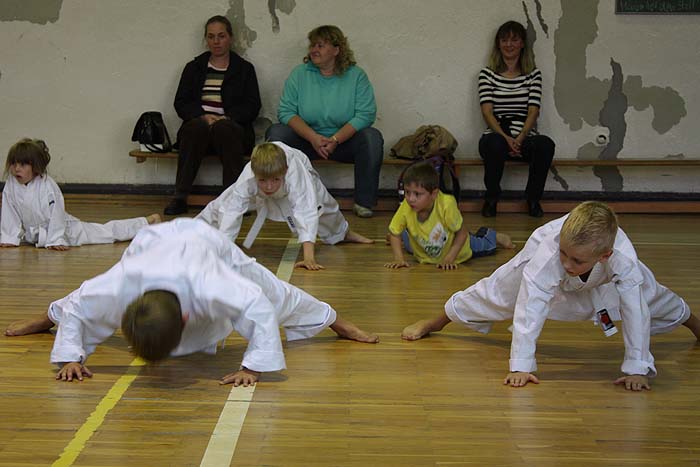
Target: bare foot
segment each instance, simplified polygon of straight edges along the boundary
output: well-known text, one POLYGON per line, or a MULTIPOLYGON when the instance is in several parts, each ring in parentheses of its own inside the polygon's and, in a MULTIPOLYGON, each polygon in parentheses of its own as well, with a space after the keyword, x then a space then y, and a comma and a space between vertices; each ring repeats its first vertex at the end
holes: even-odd
POLYGON ((12 337, 43 332, 48 330, 54 326, 54 324, 45 313, 43 316, 31 319, 28 319, 14 322, 9 325, 5 332, 5 336, 12 337))
POLYGON ((349 230, 348 231, 343 241, 346 242, 355 243, 370 244, 374 243, 374 240, 365 237, 353 231, 349 230))
POLYGON ((161 223, 162 221, 162 217, 157 212, 146 217, 148 224, 154 224, 161 223))
POLYGON ((511 249, 515 248, 515 246, 512 241, 509 235, 502 233, 496 233, 496 237, 497 245, 503 248, 507 249, 511 249))
POLYGON ((689 318, 682 324, 690 329, 695 336, 697 340, 700 340, 700 319, 694 315, 692 313, 689 318))
POLYGON ((339 336, 348 339, 366 343, 379 343, 379 337, 374 334, 370 334, 362 330, 352 323, 341 318, 337 317, 334 323, 329 327, 339 336))
POLYGON ((406 340, 412 341, 421 339, 432 332, 440 331, 450 322, 449 318, 444 314, 437 317, 430 319, 421 320, 413 324, 406 327, 402 332, 401 337, 406 340))

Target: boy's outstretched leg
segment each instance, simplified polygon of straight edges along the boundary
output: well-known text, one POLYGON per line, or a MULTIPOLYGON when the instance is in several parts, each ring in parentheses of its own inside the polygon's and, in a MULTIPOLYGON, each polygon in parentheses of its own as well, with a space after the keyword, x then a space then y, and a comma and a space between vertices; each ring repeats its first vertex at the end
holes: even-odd
POLYGON ((343 241, 345 242, 356 243, 369 244, 374 243, 374 240, 365 237, 351 230, 348 230, 343 241))
POLYGON ((700 319, 691 313, 689 318, 682 324, 692 331, 695 336, 697 340, 700 340, 700 319))
POLYGON ((413 324, 406 327, 402 332, 401 336, 403 339, 412 341, 421 339, 430 333, 442 330, 445 326, 451 322, 451 321, 443 311, 441 314, 430 319, 421 320, 413 324))
POLYGON ((362 330, 352 323, 343 319, 339 316, 337 316, 335 322, 329 326, 339 336, 348 339, 366 343, 379 343, 379 338, 377 335, 368 333, 362 330))
POLYGON ((502 248, 508 249, 512 249, 516 247, 515 246, 512 241, 510 236, 504 233, 497 232, 496 235, 496 241, 498 246, 502 248))
POLYGON ((5 331, 5 335, 9 337, 19 336, 47 331, 55 325, 49 318, 47 313, 43 313, 42 315, 34 318, 22 320, 11 323, 5 331))

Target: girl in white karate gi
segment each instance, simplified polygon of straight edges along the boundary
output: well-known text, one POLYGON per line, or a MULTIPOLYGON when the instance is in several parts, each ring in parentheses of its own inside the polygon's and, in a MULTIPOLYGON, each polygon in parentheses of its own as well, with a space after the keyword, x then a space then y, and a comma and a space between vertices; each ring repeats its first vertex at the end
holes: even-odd
POLYGON ((93 375, 84 363, 96 346, 114 333, 119 326, 137 354, 149 360, 160 360, 168 355, 177 356, 201 351, 215 354, 217 343, 234 330, 250 341, 240 370, 226 375, 221 379, 221 384, 248 385, 257 381, 260 372, 282 370, 285 366, 278 326, 283 326, 288 341, 311 337, 329 326, 341 337, 368 343, 378 342, 377 336, 365 332, 338 316, 333 308, 299 289, 277 278, 268 270, 246 255, 222 234, 203 222, 191 219, 179 219, 142 229, 125 252, 120 262, 105 273, 83 283, 79 289, 50 305, 48 312, 37 318, 13 323, 6 331, 6 335, 15 336, 44 331, 55 324, 59 325, 50 361, 62 367, 55 378, 68 381, 93 375), (138 321, 148 314, 133 303, 168 301, 168 295, 176 305, 176 319, 159 319, 154 329, 155 339, 167 341, 154 345, 152 338, 143 346, 142 330, 149 327, 138 321))
POLYGON ((111 221, 105 224, 83 222, 65 212, 63 196, 57 184, 46 172, 50 157, 48 149, 43 141, 25 138, 13 145, 8 154, 4 171, 9 174, 2 193, 2 207, 0 215, 0 247, 16 247, 23 241, 53 250, 67 251, 70 246, 78 246, 86 244, 110 243, 132 239, 140 228, 148 224, 160 222, 160 214, 153 214, 147 217, 111 221))
POLYGON ((338 204, 330 195, 304 153, 279 142, 260 144, 254 148, 251 159, 236 182, 227 189, 216 199, 209 203, 197 217, 220 230, 234 241, 240 230, 243 216, 248 210, 256 209, 257 216, 243 244, 244 248, 250 248, 266 219, 287 223, 291 231, 297 235, 302 244, 304 260, 294 265, 311 270, 325 269, 315 259, 314 247, 317 234, 324 243, 335 244, 342 241, 358 243, 372 243, 373 241, 350 230, 348 223, 340 211, 338 204))
POLYGON ((621 370, 625 375, 614 381, 632 390, 649 389, 648 377, 657 375, 653 357, 649 350, 650 335, 668 332, 683 324, 700 340, 700 319, 693 315, 683 299, 656 281, 651 271, 638 259, 631 241, 618 226, 615 214, 604 203, 586 202, 579 205, 568 215, 550 222, 534 231, 522 251, 488 277, 455 294, 446 302, 444 312, 434 318, 420 321, 403 329, 402 338, 416 340, 441 329, 450 322, 459 322, 479 332, 488 333, 493 321, 513 319, 510 371, 503 383, 516 387, 540 380, 533 374, 537 369, 535 357, 536 342, 546 319, 569 321, 594 319, 608 322, 606 317, 598 318, 598 311, 606 309, 613 321, 622 319, 625 354, 621 370))

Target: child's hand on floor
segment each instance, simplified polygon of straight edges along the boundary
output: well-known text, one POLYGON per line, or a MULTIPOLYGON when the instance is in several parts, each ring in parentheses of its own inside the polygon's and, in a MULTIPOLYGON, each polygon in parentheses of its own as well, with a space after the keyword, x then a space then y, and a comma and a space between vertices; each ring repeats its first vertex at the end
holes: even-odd
POLYGON ((528 372, 510 372, 504 380, 503 385, 509 385, 513 387, 522 387, 531 382, 539 385, 539 379, 535 375, 528 372))
POLYGON ((56 379, 70 382, 75 378, 82 382, 83 376, 92 377, 92 372, 85 366, 78 362, 70 362, 63 365, 63 366, 56 375, 56 379))
POLYGON ((643 375, 626 375, 615 380, 613 383, 617 385, 624 384, 627 390, 637 391, 641 391, 644 389, 651 390, 647 377, 643 375))
POLYGON ((458 268, 458 264, 450 262, 444 262, 436 265, 438 269, 449 270, 454 270, 458 268))
POLYGON ((232 383, 236 387, 241 385, 245 387, 254 385, 258 381, 260 373, 243 367, 234 373, 229 374, 223 377, 220 382, 221 385, 232 383))
POLYGON ((317 270, 325 269, 325 267, 315 262, 315 260, 306 260, 305 258, 305 260, 295 263, 294 267, 297 268, 305 268, 305 269, 314 271, 317 270))

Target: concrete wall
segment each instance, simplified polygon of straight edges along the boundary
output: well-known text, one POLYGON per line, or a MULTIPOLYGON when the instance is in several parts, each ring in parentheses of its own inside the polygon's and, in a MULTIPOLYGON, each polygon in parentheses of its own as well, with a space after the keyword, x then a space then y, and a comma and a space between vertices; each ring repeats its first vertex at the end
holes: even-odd
MULTIPOLYGON (((700 54, 700 15, 615 15, 613 1, 585 0, 436 0, 429 2, 414 0, 267 0, 120 0, 5 0, 0 3, 0 146, 4 151, 21 136, 42 137, 48 142, 53 158, 49 171, 60 183, 169 184, 174 180, 174 161, 149 161, 138 165, 125 154, 135 146, 130 141, 132 127, 142 110, 162 110, 173 138, 180 122, 171 104, 183 64, 204 49, 202 23, 213 14, 226 14, 234 23, 237 50, 256 65, 263 99, 260 127, 276 120, 276 107, 285 77, 306 53, 306 32, 321 23, 336 24, 348 35, 359 63, 367 72, 375 88, 378 105, 377 126, 385 136, 386 152, 398 138, 429 122, 446 126, 459 140, 458 154, 474 156, 483 125, 478 106, 475 78, 486 59, 497 25, 514 18, 527 26, 534 43, 537 63, 545 78, 540 130, 556 140, 558 158, 700 157, 700 88, 697 83, 700 54), (595 138, 602 134, 608 137, 608 145, 596 145, 595 138)), ((697 169, 609 169, 596 174, 589 168, 562 170, 548 181, 547 190, 700 192, 697 169)), ((350 169, 322 174, 331 187, 353 186, 350 169)), ((198 178, 199 183, 218 184, 220 169, 214 161, 208 163, 198 178)), ((510 170, 504 181, 505 188, 522 188, 525 170, 510 170)), ((481 189, 481 170, 464 174, 464 189, 481 189)), ((395 173, 386 172, 381 186, 393 188, 395 173)))

